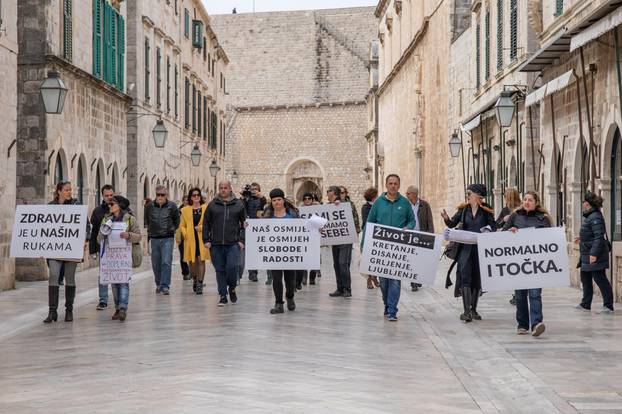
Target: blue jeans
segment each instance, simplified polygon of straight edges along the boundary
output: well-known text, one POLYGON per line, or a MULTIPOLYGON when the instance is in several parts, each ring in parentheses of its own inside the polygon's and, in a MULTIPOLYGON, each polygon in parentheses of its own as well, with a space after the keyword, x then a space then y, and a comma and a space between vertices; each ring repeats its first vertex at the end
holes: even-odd
POLYGON ((389 279, 380 277, 380 286, 385 307, 385 315, 390 316, 396 316, 398 311, 397 306, 400 298, 401 288, 401 280, 389 279))
POLYGON ((174 237, 169 238, 155 239, 151 237, 151 251, 152 267, 154 274, 156 287, 158 287, 163 291, 169 291, 171 280, 171 273, 174 242, 174 237))
POLYGON ((114 300, 116 310, 123 309, 127 310, 129 301, 129 283, 124 283, 120 284, 111 284, 114 300))
POLYGON ((212 260, 216 273, 218 289, 219 296, 227 296, 227 286, 232 290, 236 289, 238 277, 240 247, 237 243, 233 245, 212 245, 210 251, 212 260))
POLYGON ((107 304, 108 302, 108 285, 106 284, 99 284, 99 303, 103 303, 107 304))
POLYGON ((529 330, 531 329, 543 321, 541 293, 542 289, 527 289, 523 290, 515 290, 516 306, 516 319, 518 324, 518 328, 523 328, 529 330))

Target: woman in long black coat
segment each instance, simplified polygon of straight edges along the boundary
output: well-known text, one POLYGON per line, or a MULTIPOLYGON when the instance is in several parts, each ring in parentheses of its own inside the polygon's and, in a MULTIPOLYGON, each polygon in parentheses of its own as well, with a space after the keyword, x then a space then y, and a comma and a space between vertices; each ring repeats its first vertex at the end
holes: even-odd
POLYGON ((590 311, 593 294, 593 281, 599 287, 603 300, 603 307, 601 313, 613 313, 613 294, 611 285, 606 275, 606 270, 609 266, 609 243, 606 239, 606 230, 604 218, 600 210, 603 203, 602 197, 589 191, 585 196, 583 204, 584 210, 583 214, 584 218, 580 231, 580 236, 577 241, 580 245, 580 261, 581 279, 583 291, 583 299, 576 309, 590 311))
MULTIPOLYGON (((481 293, 481 280, 477 244, 460 244, 457 255, 456 296, 462 296, 464 310, 459 319, 469 323, 472 319, 481 320, 481 316, 477 312, 478 299, 481 293)), ((460 204, 456 213, 450 218, 443 209, 442 216, 448 228, 454 228, 462 223, 461 230, 479 233, 483 231, 496 231, 496 226, 492 208, 485 203, 484 199, 487 195, 486 186, 482 184, 471 184, 467 190, 467 203, 460 204)))

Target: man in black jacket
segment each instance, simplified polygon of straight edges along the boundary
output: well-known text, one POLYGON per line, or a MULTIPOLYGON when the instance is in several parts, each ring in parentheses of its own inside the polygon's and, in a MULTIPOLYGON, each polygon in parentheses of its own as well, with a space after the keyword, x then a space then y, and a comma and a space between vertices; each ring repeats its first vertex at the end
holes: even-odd
POLYGON ((218 187, 218 194, 209 204, 205 213, 202 238, 206 248, 210 250, 212 261, 216 271, 218 290, 220 297, 219 306, 227 305, 227 286, 228 288, 229 298, 234 305, 237 301, 237 296, 235 291, 237 283, 239 257, 244 246, 244 225, 246 218, 246 213, 244 203, 235 197, 229 181, 222 181, 218 187))
MULTIPOLYGON (((429 203, 419 197, 419 190, 417 187, 410 185, 407 189, 406 195, 411 204, 413 212, 415 216, 416 222, 414 230, 423 232, 434 233, 434 225, 432 211, 429 203)), ((411 289, 413 292, 418 290, 422 285, 418 283, 411 283, 411 289)))
MULTIPOLYGON (((102 203, 93 210, 90 220, 92 230, 90 239, 89 240, 89 252, 92 260, 97 260, 99 256, 100 246, 97 240, 102 220, 109 211, 109 206, 115 193, 112 185, 106 184, 101 189, 102 203)), ((96 309, 99 310, 103 310, 107 308, 108 296, 108 284, 99 284, 99 302, 96 309)))
POLYGON ((157 294, 169 295, 174 241, 174 235, 180 223, 180 213, 174 202, 167 200, 168 190, 165 186, 156 186, 156 200, 147 206, 146 213, 147 226, 151 245, 151 256, 157 294))

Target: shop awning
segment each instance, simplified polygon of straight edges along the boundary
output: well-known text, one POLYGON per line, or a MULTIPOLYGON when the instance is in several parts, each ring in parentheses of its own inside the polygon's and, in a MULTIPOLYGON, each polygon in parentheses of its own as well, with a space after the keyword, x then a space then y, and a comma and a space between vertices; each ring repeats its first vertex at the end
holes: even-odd
POLYGON ((547 83, 545 96, 548 96, 565 88, 571 83, 573 79, 573 75, 574 71, 571 70, 558 77, 547 83))
POLYGON ((543 99, 546 95, 547 84, 546 86, 546 84, 541 87, 533 92, 527 95, 525 99, 525 107, 529 107, 537 103, 543 99))
POLYGON ((474 129, 480 125, 481 123, 481 115, 478 115, 466 123, 460 126, 463 131, 470 131, 474 129))
POLYGON ((572 38, 590 27, 596 22, 622 5, 622 0, 610 0, 589 13, 577 24, 571 28, 562 28, 559 33, 525 61, 519 68, 518 71, 523 72, 540 72, 545 68, 552 65, 560 56, 571 51, 571 44, 572 38))
POLYGON ((618 7, 616 10, 596 22, 586 29, 577 34, 572 37, 570 49, 571 52, 588 43, 591 41, 596 39, 609 31, 622 24, 622 7, 618 7))

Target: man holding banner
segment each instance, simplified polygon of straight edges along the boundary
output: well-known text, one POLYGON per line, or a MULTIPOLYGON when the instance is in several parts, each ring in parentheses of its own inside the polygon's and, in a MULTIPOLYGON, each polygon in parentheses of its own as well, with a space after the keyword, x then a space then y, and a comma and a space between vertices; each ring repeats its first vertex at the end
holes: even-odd
MULTIPOLYGON (((374 223, 401 229, 408 229, 412 230, 415 227, 416 221, 410 202, 403 196, 399 193, 400 183, 400 177, 394 173, 387 176, 385 184, 387 189, 374 203, 367 219, 367 224, 374 223)), ((381 277, 380 282, 384 306, 384 316, 390 321, 397 321, 398 304, 401 291, 401 281, 398 279, 392 279, 381 277)))
MULTIPOLYGON (((331 297, 340 297, 349 298, 352 296, 351 291, 351 275, 350 270, 352 254, 352 244, 340 244, 338 245, 332 245, 333 264, 335 272, 337 285, 337 289, 328 295, 331 297)), ((327 192, 327 196, 329 203, 338 205, 341 201, 341 188, 338 186, 330 186, 327 192)))

